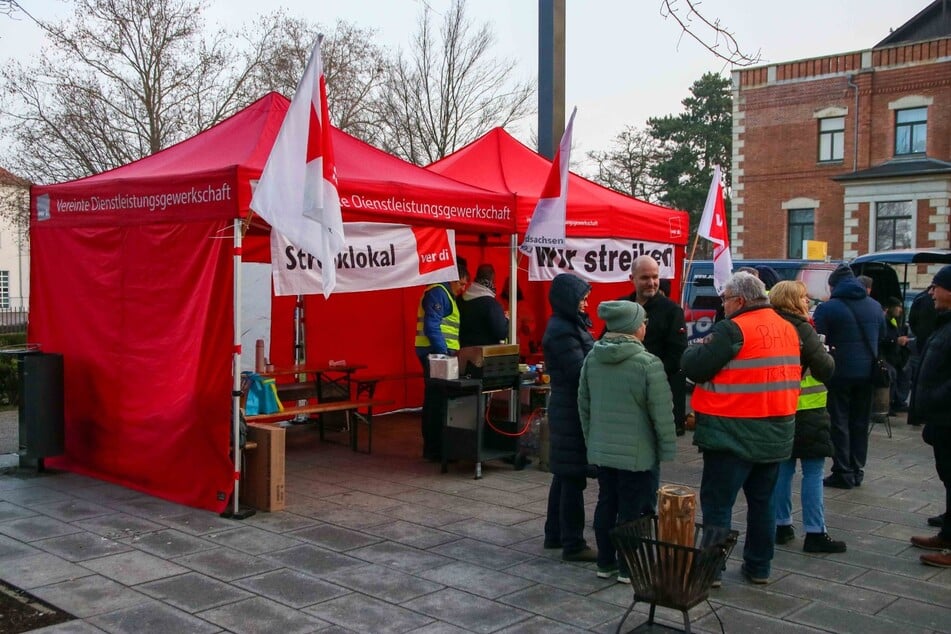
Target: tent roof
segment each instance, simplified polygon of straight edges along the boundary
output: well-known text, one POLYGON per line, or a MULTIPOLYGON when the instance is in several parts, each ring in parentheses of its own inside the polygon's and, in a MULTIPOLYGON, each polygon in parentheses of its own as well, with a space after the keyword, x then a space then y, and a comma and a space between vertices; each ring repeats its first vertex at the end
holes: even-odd
MULTIPOLYGON (((460 181, 497 191, 511 192, 517 196, 517 230, 524 232, 534 211, 538 196, 551 168, 551 162, 521 143, 501 128, 495 128, 486 134, 426 168, 460 181)), ((572 237, 622 237, 685 245, 688 238, 688 218, 686 213, 650 203, 616 192, 571 172, 569 179, 567 214, 567 234, 572 237)))
MULTIPOLYGON (((49 196, 38 205, 45 211, 50 226, 60 225, 168 222, 195 220, 211 217, 233 218, 247 215, 251 196, 251 180, 259 178, 289 105, 289 99, 273 91, 215 126, 166 149, 123 166, 102 173, 61 184, 33 187, 33 197, 49 196)), ((337 129, 332 130, 341 203, 346 219, 446 226, 465 230, 510 233, 514 228, 514 199, 509 192, 498 193, 433 173, 373 147, 337 129)))

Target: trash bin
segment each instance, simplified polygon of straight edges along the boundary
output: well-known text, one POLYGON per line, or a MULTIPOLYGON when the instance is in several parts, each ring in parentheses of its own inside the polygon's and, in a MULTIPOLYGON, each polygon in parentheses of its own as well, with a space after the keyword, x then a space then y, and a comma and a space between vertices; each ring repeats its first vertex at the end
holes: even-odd
POLYGON ((37 350, 26 350, 16 353, 19 383, 19 467, 29 467, 43 471, 43 458, 64 454, 64 366, 62 354, 41 352, 37 350))

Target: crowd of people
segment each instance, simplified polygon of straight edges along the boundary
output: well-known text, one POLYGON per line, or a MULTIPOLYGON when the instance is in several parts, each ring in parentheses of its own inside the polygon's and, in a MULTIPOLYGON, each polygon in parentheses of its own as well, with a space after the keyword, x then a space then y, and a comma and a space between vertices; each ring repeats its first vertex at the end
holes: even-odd
MULTIPOLYGON (((888 299, 884 306, 871 297, 871 281, 855 277, 849 266, 840 266, 829 276, 830 296, 810 317, 810 300, 803 282, 781 281, 769 271, 737 270, 721 290, 722 316, 701 343, 688 347, 683 309, 662 292, 658 263, 650 256, 639 256, 631 266, 633 293, 595 308, 606 327, 595 341, 588 312, 589 282, 567 272, 554 277, 549 292, 551 314, 542 341, 545 366, 551 380, 549 407, 551 484, 544 533, 544 548, 560 549, 563 561, 597 561, 597 576, 630 583, 630 572, 615 551, 609 535, 617 525, 656 512, 661 463, 674 459, 677 435, 685 433, 686 378, 695 384, 690 402, 696 426, 693 441, 703 456, 699 498, 704 524, 729 529, 740 489, 748 502, 741 574, 752 584, 768 584, 775 545, 793 542, 792 485, 798 462, 802 475, 801 496, 804 552, 843 553, 847 544, 828 535, 824 517, 823 487, 851 489, 864 484, 874 389, 869 377, 879 356, 890 364, 889 410, 908 410, 909 424, 922 426, 922 439, 933 447, 937 473, 946 490, 945 512, 927 519, 940 533, 911 539, 913 545, 933 552, 920 555, 923 564, 951 568, 951 419, 946 408, 951 399, 951 265, 942 268, 912 306, 905 331, 900 301, 888 299), (585 540, 584 492, 589 478, 597 478, 599 493, 593 521, 596 549, 585 540), (831 457, 831 473, 824 477, 826 458, 831 457)), ((416 347, 427 377, 427 354, 458 351, 459 341, 497 343, 508 318, 494 296, 494 271, 480 265, 475 284, 456 302, 459 289, 447 284, 429 286, 420 303, 416 347), (482 339, 469 339, 459 333, 459 315, 474 314, 482 339)), ((424 457, 439 455, 434 438, 436 408, 423 406, 424 457)), ((463 261, 459 277, 469 279, 463 261)))

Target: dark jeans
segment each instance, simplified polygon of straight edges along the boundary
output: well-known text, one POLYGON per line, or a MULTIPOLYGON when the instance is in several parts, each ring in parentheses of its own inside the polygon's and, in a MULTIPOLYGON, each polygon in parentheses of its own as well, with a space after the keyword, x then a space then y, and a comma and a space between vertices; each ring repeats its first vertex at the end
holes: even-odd
POLYGON ((593 524, 598 550, 598 566, 606 568, 619 562, 621 572, 628 572, 624 561, 618 562, 615 549, 610 538, 610 533, 616 526, 654 512, 658 480, 652 470, 635 472, 607 467, 598 467, 599 494, 593 524))
POLYGON ((827 409, 831 418, 831 437, 834 447, 832 472, 853 485, 860 485, 863 479, 868 450, 868 430, 870 422, 873 396, 875 388, 867 381, 830 384, 828 390, 827 409))
POLYGON ((778 463, 752 463, 738 457, 731 453, 706 451, 703 455, 703 468, 700 497, 704 524, 730 529, 733 509, 738 492, 742 488, 748 505, 746 535, 743 557, 748 572, 755 577, 769 577, 774 550, 775 516, 772 496, 778 473, 778 463))
POLYGON ((564 554, 571 554, 582 550, 587 547, 583 534, 585 518, 583 492, 587 483, 585 476, 564 476, 555 474, 552 479, 549 493, 546 523, 544 529, 546 543, 561 543, 564 554))
POLYGON ((436 460, 441 459, 442 447, 442 431, 443 421, 445 417, 446 401, 445 393, 438 388, 429 386, 430 370, 428 352, 416 352, 422 366, 424 379, 424 397, 421 416, 421 430, 423 441, 423 457, 436 460))
POLYGON ((933 448, 937 473, 945 488, 945 508, 944 512, 945 522, 939 534, 944 538, 951 540, 951 524, 948 520, 951 516, 951 427, 936 427, 931 432, 933 440, 933 448))

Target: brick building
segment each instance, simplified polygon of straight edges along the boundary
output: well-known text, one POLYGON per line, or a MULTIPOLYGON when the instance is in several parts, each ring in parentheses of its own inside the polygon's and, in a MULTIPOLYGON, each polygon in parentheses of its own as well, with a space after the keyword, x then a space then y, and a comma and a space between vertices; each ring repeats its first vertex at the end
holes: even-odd
POLYGON ((871 49, 745 69, 733 72, 732 244, 735 258, 798 258, 803 238, 826 241, 831 259, 848 259, 865 252, 907 247, 949 247, 949 202, 951 198, 951 0, 936 0, 871 49))

